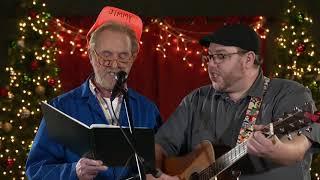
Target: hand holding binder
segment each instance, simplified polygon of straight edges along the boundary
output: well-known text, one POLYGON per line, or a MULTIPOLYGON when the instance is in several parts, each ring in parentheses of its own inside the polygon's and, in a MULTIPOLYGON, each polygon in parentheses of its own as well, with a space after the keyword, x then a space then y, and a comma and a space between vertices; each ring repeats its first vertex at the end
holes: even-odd
POLYGON ((101 171, 103 171, 107 170, 107 167, 103 165, 103 162, 99 160, 94 160, 85 158, 81 158, 77 163, 76 168, 76 173, 79 179, 91 179, 95 178, 97 174, 101 171))

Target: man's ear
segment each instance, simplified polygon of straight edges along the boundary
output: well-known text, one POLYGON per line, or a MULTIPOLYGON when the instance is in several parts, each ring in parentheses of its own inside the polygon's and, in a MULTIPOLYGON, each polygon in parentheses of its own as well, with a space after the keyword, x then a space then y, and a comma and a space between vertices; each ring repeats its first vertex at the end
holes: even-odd
POLYGON ((250 51, 245 54, 247 54, 246 59, 246 64, 251 66, 252 65, 256 62, 255 61, 256 56, 254 52, 252 51, 250 51))

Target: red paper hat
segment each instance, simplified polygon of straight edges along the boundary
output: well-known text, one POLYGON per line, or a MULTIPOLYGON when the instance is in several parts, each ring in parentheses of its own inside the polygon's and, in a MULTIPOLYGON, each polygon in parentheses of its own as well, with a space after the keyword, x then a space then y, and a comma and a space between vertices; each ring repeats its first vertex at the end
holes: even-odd
POLYGON ((92 33, 102 25, 108 22, 114 22, 122 24, 127 26, 132 29, 135 33, 137 40, 140 41, 141 36, 142 32, 142 28, 143 26, 142 21, 139 16, 136 15, 127 11, 118 8, 107 6, 102 9, 102 10, 98 16, 96 20, 96 21, 87 34, 87 41, 89 44, 91 32, 92 33))

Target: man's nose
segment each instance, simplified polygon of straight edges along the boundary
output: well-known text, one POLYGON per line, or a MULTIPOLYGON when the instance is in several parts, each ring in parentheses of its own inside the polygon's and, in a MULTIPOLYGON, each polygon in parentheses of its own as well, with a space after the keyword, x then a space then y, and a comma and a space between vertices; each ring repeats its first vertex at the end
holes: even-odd
POLYGON ((117 68, 118 67, 118 63, 116 58, 113 58, 111 61, 111 67, 113 68, 117 68))

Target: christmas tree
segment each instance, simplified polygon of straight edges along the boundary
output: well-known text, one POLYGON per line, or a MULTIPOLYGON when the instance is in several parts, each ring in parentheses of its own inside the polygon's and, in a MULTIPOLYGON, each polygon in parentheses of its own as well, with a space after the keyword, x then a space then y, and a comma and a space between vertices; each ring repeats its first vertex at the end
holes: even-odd
MULTIPOLYGON (((312 37, 311 30, 313 23, 312 18, 308 17, 307 13, 300 9, 291 1, 289 1, 289 6, 285 13, 285 20, 282 24, 281 31, 280 35, 276 39, 279 58, 279 62, 274 69, 274 76, 294 80, 301 83, 310 89, 314 100, 318 109, 320 109, 320 58, 318 52, 315 50, 319 47, 313 39, 312 37)), ((312 164, 311 173, 313 179, 318 179, 318 172, 320 172, 320 155, 315 156, 312 164)))
POLYGON ((278 49, 279 61, 274 69, 274 73, 276 77, 280 77, 297 81, 303 84, 311 90, 314 99, 316 103, 317 107, 320 107, 320 95, 319 91, 320 79, 320 61, 319 54, 317 54, 316 49, 318 47, 312 38, 311 30, 313 22, 312 18, 308 17, 306 13, 300 10, 294 5, 292 1, 289 1, 289 8, 286 10, 285 15, 286 20, 282 24, 281 30, 281 34, 276 39, 278 45, 278 49))
POLYGON ((58 79, 58 70, 55 60, 55 55, 57 51, 54 47, 55 37, 48 28, 50 27, 51 17, 49 13, 45 12, 45 4, 34 0, 32 1, 22 1, 21 6, 27 14, 21 17, 17 24, 18 30, 17 40, 13 41, 9 48, 9 63, 5 70, 8 74, 9 84, 5 87, 0 87, 0 110, 1 114, 0 119, 0 179, 25 179, 25 163, 41 118, 40 102, 51 99, 59 93, 61 85, 58 79))

